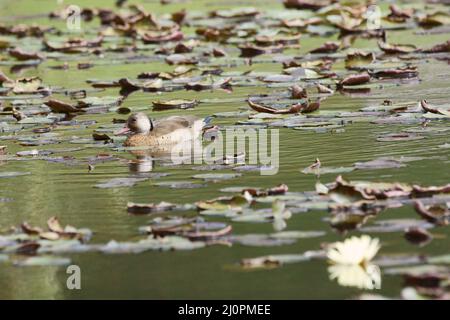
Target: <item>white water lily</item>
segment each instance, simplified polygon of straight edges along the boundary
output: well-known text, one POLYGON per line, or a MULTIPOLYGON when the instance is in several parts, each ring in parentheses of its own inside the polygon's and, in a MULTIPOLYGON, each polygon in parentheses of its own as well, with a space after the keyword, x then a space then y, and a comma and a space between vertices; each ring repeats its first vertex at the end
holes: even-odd
POLYGON ((351 265, 337 264, 329 267, 328 269, 330 280, 336 279, 338 284, 342 286, 351 287, 356 287, 360 289, 368 289, 366 290, 381 289, 381 275, 380 268, 374 264, 370 264, 364 267, 360 265, 351 265))
POLYGON ((376 238, 374 239, 367 235, 363 235, 359 237, 354 236, 341 242, 336 242, 330 246, 327 252, 327 256, 330 261, 335 264, 352 265, 361 265, 363 266, 369 263, 375 256, 380 248, 379 239, 376 238))
POLYGON ((280 231, 284 230, 287 226, 286 220, 290 218, 291 218, 291 212, 285 208, 285 203, 281 201, 277 200, 275 200, 272 204, 273 223, 273 227, 275 231, 280 231))

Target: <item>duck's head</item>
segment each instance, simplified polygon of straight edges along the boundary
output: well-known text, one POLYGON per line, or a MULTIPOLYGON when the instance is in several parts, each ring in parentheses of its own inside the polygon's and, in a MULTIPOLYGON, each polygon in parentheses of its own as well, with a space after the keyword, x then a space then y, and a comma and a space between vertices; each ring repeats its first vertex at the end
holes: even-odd
POLYGON ((151 120, 149 119, 145 113, 140 112, 138 113, 133 114, 128 118, 126 126, 122 129, 116 132, 115 131, 115 135, 124 135, 129 133, 140 134, 144 134, 150 132, 153 128, 153 124, 151 120))

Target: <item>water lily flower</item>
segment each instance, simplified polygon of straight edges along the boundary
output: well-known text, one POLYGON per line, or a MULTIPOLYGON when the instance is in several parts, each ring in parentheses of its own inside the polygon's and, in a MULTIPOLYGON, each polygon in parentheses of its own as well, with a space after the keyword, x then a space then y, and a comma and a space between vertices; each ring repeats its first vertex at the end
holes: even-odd
POLYGON ((327 256, 330 261, 334 264, 353 265, 359 265, 363 266, 367 265, 374 257, 377 253, 380 248, 379 239, 373 239, 367 235, 363 235, 359 237, 354 236, 342 242, 337 242, 331 245, 327 252, 327 256))
POLYGON ((286 220, 290 218, 292 214, 289 210, 285 208, 285 203, 281 201, 277 200, 272 203, 273 221, 273 227, 275 231, 280 231, 284 230, 287 226, 286 220))
POLYGON ((327 252, 327 257, 333 265, 328 268, 330 280, 336 279, 339 285, 346 286, 356 287, 360 289, 367 289, 371 290, 381 288, 381 272, 378 266, 370 263, 377 253, 380 248, 379 239, 373 239, 367 235, 363 235, 359 237, 354 236, 341 242, 337 242, 331 245, 327 252))

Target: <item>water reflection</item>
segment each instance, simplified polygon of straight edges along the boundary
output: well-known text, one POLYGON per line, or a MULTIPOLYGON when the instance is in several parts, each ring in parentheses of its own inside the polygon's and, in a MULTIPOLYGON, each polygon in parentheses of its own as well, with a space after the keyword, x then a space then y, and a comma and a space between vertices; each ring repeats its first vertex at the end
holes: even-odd
POLYGON ((130 172, 135 173, 145 173, 153 171, 157 160, 164 164, 171 164, 175 165, 180 164, 201 164, 203 152, 202 145, 202 141, 198 139, 194 140, 176 144, 162 145, 153 147, 149 149, 139 150, 129 150, 130 153, 136 157, 128 162, 130 172))
POLYGON ((153 169, 155 160, 149 155, 140 155, 136 156, 136 159, 132 160, 128 163, 130 172, 135 173, 142 173, 151 172, 153 169))
POLYGON ((361 289, 373 290, 374 289, 381 289, 381 273, 380 269, 377 265, 371 264, 366 266, 358 265, 350 265, 336 264, 328 267, 329 276, 330 280, 337 280, 338 285, 349 287, 355 287, 361 289))

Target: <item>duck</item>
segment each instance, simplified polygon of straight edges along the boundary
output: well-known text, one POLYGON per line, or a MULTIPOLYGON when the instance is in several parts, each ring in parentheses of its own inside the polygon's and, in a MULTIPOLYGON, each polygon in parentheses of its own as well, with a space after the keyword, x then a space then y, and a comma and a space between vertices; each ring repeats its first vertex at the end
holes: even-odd
POLYGON ((207 119, 202 119, 195 116, 171 116, 159 119, 156 121, 151 120, 145 113, 141 112, 130 115, 126 123, 125 127, 115 133, 115 135, 127 135, 128 137, 123 145, 126 147, 157 147, 173 145, 193 140, 201 136, 203 127, 208 122, 207 119))

